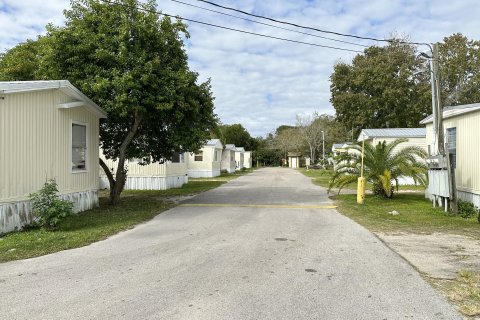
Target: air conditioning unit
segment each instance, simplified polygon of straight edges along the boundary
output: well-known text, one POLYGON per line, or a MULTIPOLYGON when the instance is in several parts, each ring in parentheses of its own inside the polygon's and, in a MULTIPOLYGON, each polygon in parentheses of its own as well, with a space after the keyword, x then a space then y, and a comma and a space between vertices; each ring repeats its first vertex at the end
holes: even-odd
POLYGON ((430 170, 445 170, 449 167, 447 167, 448 162, 447 161, 446 156, 442 155, 431 155, 433 156, 429 156, 426 160, 428 166, 430 170))

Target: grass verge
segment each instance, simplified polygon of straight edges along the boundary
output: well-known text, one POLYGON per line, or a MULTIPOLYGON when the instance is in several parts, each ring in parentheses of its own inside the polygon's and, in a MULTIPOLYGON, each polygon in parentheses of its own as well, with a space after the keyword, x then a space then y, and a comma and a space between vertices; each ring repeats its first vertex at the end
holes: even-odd
POLYGON ((180 188, 176 189, 139 191, 127 190, 122 193, 122 202, 116 206, 108 205, 108 192, 102 191, 100 197, 100 207, 68 217, 60 223, 57 230, 52 232, 37 228, 29 229, 19 232, 13 232, 0 237, 0 262, 30 258, 60 251, 84 246, 107 238, 116 233, 133 228, 137 224, 147 221, 162 212, 174 206, 172 202, 167 201, 169 197, 192 195, 220 186, 226 181, 216 181, 207 180, 203 181, 192 181, 180 188))
POLYGON ((424 198, 424 194, 414 193, 398 193, 391 199, 385 199, 372 195, 367 195, 363 206, 356 203, 356 195, 338 195, 331 197, 338 202, 338 211, 374 232, 393 232, 424 233, 428 234, 438 232, 464 235, 480 239, 480 226, 475 217, 467 218, 463 218, 459 216, 446 213, 441 208, 433 208, 431 203, 424 198), (399 215, 392 215, 388 213, 394 210, 399 212, 399 215))

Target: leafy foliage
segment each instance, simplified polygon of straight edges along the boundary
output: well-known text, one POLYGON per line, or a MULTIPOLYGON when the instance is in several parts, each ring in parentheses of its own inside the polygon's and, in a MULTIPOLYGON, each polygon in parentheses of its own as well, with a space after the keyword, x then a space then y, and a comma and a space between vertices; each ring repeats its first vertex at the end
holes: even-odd
POLYGON ((458 214, 465 218, 469 218, 477 215, 480 214, 480 211, 473 203, 465 201, 459 200, 458 203, 458 214))
POLYGON ((70 201, 59 199, 57 184, 55 180, 52 179, 47 181, 44 185, 38 192, 30 194, 29 196, 34 215, 38 218, 39 224, 49 230, 54 230, 59 222, 64 218, 73 213, 73 203, 70 201))
POLYGON ((223 144, 233 144, 237 147, 243 147, 247 151, 255 150, 257 146, 256 139, 252 138, 249 132, 240 124, 234 124, 230 125, 222 124, 217 127, 213 135, 213 138, 217 138, 221 140, 223 144))
MULTIPOLYGON (((371 142, 365 142, 364 151, 364 175, 368 182, 372 184, 374 194, 380 195, 386 198, 392 198, 394 191, 394 187, 391 182, 395 181, 395 186, 398 190, 398 180, 401 176, 408 177, 412 177, 415 182, 425 185, 427 180, 427 165, 421 160, 426 158, 426 152, 421 148, 413 146, 402 148, 397 148, 400 144, 408 141, 408 139, 397 139, 389 144, 384 141, 374 146, 371 142)), ((362 146, 360 142, 350 147, 350 151, 344 153, 339 156, 338 163, 329 185, 329 191, 334 187, 338 187, 340 192, 343 187, 351 183, 356 182, 361 175, 361 160, 362 146)))
POLYGON ((331 102, 335 108, 338 120, 356 135, 364 128, 409 127, 416 127, 421 119, 430 113, 430 100, 431 94, 428 73, 416 73, 420 69, 425 66, 426 62, 416 56, 416 47, 409 45, 403 44, 398 41, 393 41, 384 47, 372 46, 364 50, 364 54, 358 54, 353 60, 351 64, 343 63, 336 64, 331 78, 331 102))

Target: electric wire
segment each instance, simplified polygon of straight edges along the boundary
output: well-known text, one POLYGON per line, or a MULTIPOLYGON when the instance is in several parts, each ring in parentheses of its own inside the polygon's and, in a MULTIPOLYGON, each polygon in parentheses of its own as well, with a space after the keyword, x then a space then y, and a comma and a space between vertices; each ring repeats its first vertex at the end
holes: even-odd
POLYGON ((107 0, 99 0, 102 2, 110 4, 143 11, 147 12, 156 13, 156 14, 176 19, 175 18, 190 22, 204 25, 217 28, 223 29, 256 36, 278 40, 305 45, 325 48, 349 52, 362 53, 362 51, 351 49, 337 47, 296 40, 279 37, 258 33, 243 30, 209 23, 192 19, 186 18, 179 16, 175 16, 165 13, 163 13, 157 10, 153 10, 136 6, 132 6, 107 0))
POLYGON ((177 0, 170 0, 170 1, 192 7, 207 11, 212 12, 226 16, 235 18, 262 25, 268 26, 274 28, 288 31, 296 33, 310 36, 328 40, 357 46, 368 48, 370 46, 352 42, 336 39, 315 34, 296 30, 278 26, 246 18, 244 18, 216 10, 210 9, 181 1, 177 0))
MULTIPOLYGON (((238 12, 250 16, 267 20, 281 24, 289 25, 300 28, 305 29, 316 31, 318 32, 332 34, 345 37, 348 37, 365 40, 369 40, 381 42, 392 42, 392 39, 385 39, 369 37, 361 36, 333 31, 320 29, 318 28, 300 25, 295 23, 279 20, 264 16, 254 14, 244 11, 230 7, 221 5, 210 1, 204 0, 195 0, 197 1, 209 4, 223 9, 238 12)), ((404 41, 398 41, 403 44, 424 45, 429 45, 431 44, 425 43, 404 41)))

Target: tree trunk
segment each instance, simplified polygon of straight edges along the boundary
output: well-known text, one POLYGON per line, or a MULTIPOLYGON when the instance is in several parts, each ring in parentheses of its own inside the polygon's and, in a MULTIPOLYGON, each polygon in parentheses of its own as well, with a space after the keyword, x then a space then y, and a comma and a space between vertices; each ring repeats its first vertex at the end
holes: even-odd
MULTIPOLYGON (((134 121, 127 135, 120 146, 119 149, 118 165, 113 186, 110 184, 110 196, 109 200, 111 205, 117 205, 120 201, 120 196, 124 188, 127 177, 127 171, 125 167, 125 163, 127 151, 128 147, 135 136, 137 132, 143 117, 138 111, 136 111, 134 121)), ((110 177, 109 179, 111 184, 110 177)))

